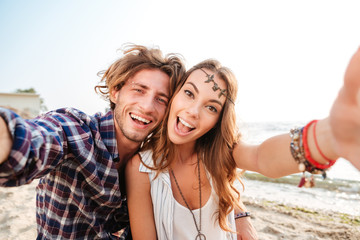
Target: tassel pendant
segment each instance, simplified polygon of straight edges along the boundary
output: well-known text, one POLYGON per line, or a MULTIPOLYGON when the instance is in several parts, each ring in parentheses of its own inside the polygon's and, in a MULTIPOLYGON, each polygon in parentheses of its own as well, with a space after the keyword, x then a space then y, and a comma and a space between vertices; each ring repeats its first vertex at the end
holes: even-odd
POLYGON ((305 172, 303 172, 303 176, 302 176, 298 185, 299 188, 303 187, 306 181, 305 176, 305 172))
POLYGON ((305 182, 304 186, 307 188, 311 188, 315 186, 315 180, 312 174, 311 177, 306 179, 305 182))
POLYGON ((311 188, 315 186, 315 180, 312 174, 310 178, 306 178, 305 173, 304 171, 303 174, 298 185, 299 188, 303 187, 303 186, 307 188, 311 188))

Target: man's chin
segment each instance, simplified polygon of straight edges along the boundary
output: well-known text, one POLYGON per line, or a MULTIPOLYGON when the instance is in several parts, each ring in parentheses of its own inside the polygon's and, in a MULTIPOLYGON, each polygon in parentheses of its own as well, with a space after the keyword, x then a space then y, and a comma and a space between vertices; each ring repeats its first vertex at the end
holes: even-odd
POLYGON ((149 134, 144 135, 146 134, 131 133, 124 131, 123 130, 123 134, 127 140, 128 139, 130 141, 137 143, 141 143, 145 140, 148 135, 149 134))

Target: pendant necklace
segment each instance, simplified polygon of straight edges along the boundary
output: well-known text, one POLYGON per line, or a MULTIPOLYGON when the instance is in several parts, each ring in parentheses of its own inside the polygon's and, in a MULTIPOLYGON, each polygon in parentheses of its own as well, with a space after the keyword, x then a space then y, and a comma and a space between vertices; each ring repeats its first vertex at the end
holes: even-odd
POLYGON ((195 240, 206 240, 206 236, 202 233, 201 232, 201 189, 200 174, 199 157, 197 163, 198 173, 199 191, 200 207, 199 211, 200 215, 199 224, 198 226, 195 216, 193 212, 189 206, 181 190, 174 173, 172 169, 170 167, 170 171, 173 177, 180 194, 182 198, 190 212, 192 214, 196 229, 198 233, 195 238, 195 240))

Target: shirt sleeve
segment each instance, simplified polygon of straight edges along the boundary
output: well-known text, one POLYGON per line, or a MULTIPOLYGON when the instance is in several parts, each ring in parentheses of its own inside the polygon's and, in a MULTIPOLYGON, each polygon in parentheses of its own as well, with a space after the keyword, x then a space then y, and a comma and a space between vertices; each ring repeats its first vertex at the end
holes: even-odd
POLYGON ((81 124, 80 119, 76 116, 78 112, 73 109, 62 109, 45 114, 33 119, 23 119, 15 113, 7 109, 0 108, 0 115, 6 122, 13 139, 13 146, 8 160, 0 165, 0 186, 16 186, 30 183, 33 179, 42 177, 51 171, 55 169, 58 164, 69 154, 77 154, 76 151, 81 151, 82 145, 89 137, 88 133, 81 127, 85 124, 81 124), (68 150, 72 148, 71 152, 68 150))

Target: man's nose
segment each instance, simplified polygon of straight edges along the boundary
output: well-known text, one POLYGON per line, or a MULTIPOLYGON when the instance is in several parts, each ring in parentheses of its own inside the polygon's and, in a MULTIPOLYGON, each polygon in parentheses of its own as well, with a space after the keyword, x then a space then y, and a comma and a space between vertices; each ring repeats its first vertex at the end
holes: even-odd
POLYGON ((147 95, 149 96, 144 97, 141 102, 140 104, 140 108, 146 113, 150 113, 154 112, 155 108, 155 97, 151 95, 147 95))

